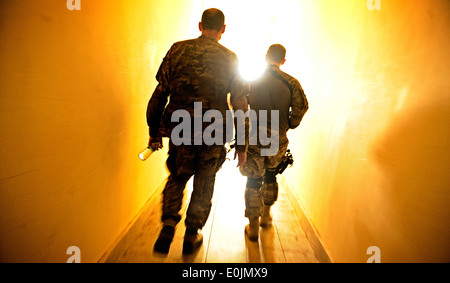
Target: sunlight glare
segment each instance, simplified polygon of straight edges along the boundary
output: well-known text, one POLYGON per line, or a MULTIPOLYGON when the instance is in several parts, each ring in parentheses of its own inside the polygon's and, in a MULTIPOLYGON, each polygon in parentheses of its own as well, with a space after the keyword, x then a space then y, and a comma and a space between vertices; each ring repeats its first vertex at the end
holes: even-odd
POLYGON ((258 79, 263 73, 266 67, 265 57, 268 47, 272 44, 277 43, 287 36, 287 32, 282 26, 282 19, 285 15, 287 11, 281 11, 282 5, 273 1, 261 0, 236 1, 236 0, 223 1, 217 0, 205 0, 205 9, 213 7, 219 8, 225 13, 227 29, 221 41, 223 45, 230 49, 238 55, 241 75, 245 80, 252 81, 258 79))

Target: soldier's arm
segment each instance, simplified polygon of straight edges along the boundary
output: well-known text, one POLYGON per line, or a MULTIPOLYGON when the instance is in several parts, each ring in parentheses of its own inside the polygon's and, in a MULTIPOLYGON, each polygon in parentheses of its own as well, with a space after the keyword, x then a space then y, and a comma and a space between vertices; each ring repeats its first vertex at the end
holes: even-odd
MULTIPOLYGON (((247 97, 249 93, 250 89, 249 84, 242 80, 238 74, 237 63, 236 59, 236 65, 235 72, 236 74, 231 83, 230 88, 230 102, 232 107, 234 111, 241 110, 246 114, 248 110, 248 99, 247 97)), ((249 139, 249 119, 245 119, 244 130, 245 128, 245 145, 236 143, 236 151, 241 152, 246 152, 248 147, 249 139)), ((235 121, 235 129, 240 128, 236 123, 240 121, 235 121)), ((240 134, 237 130, 236 131, 236 135, 240 134)), ((238 141, 238 137, 236 136, 236 141, 238 141)))
POLYGON ((291 106, 292 110, 291 114, 289 118, 289 125, 290 129, 294 129, 298 127, 309 108, 309 105, 306 96, 302 87, 300 83, 296 80, 293 84, 292 102, 291 106))
POLYGON ((148 104, 147 109, 147 123, 149 127, 149 131, 150 137, 158 137, 160 124, 163 113, 168 99, 169 93, 167 89, 160 83, 156 88, 148 104))
POLYGON ((154 138, 158 137, 161 119, 170 94, 169 87, 169 72, 170 56, 171 50, 169 50, 160 67, 156 76, 158 83, 159 83, 154 92, 150 100, 147 107, 147 123, 149 127, 149 131, 150 137, 154 138))

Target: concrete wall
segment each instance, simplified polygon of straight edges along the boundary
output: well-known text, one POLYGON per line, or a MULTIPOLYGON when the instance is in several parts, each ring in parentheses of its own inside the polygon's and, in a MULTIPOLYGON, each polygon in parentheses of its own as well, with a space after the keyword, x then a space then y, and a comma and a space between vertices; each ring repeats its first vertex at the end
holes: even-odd
POLYGON ((81 262, 96 262, 135 215, 168 174, 163 164, 167 154, 160 151, 145 163, 137 159, 137 153, 148 144, 148 132, 145 117, 147 103, 156 85, 155 74, 163 57, 172 43, 183 38, 190 32, 191 9, 201 13, 201 8, 186 0, 162 1, 136 0, 81 1, 81 11, 68 11, 65 0, 19 0, 0 2, 0 86, 0 145, 0 262, 65 262, 70 256, 65 254, 68 246, 77 246, 81 249, 81 262))

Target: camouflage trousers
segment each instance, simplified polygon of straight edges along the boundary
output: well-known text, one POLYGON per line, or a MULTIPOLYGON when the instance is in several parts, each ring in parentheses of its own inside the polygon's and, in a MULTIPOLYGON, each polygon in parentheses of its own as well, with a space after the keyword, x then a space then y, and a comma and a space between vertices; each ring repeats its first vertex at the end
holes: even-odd
POLYGON ((176 146, 170 143, 169 154, 166 164, 170 173, 163 192, 162 211, 162 222, 169 220, 178 223, 181 219, 179 213, 181 209, 184 194, 184 190, 189 179, 194 175, 193 189, 189 205, 187 210, 185 223, 187 228, 194 230, 203 228, 208 218, 212 206, 211 201, 213 194, 216 174, 220 169, 226 157, 226 149, 222 146, 208 146, 204 145, 196 146, 188 146, 184 145, 176 146))
POLYGON ((246 207, 245 212, 245 216, 249 218, 255 218, 261 216, 263 207, 264 205, 271 206, 277 201, 278 195, 278 184, 276 178, 277 173, 276 169, 281 162, 284 155, 286 154, 288 146, 288 139, 284 140, 280 140, 280 145, 278 153, 273 156, 261 156, 260 147, 256 146, 249 146, 247 154, 247 161, 241 170, 241 174, 247 177, 247 183, 245 193, 245 203, 246 207))

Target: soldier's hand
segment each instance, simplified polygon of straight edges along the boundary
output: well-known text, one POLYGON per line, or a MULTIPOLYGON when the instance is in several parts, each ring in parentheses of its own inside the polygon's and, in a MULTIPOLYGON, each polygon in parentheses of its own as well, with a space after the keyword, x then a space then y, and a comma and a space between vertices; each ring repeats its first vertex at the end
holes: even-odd
POLYGON ((159 149, 163 148, 162 139, 161 137, 153 138, 155 137, 150 137, 149 142, 149 146, 153 147, 155 150, 159 150, 159 149))
POLYGON ((247 158, 247 154, 248 153, 244 152, 235 151, 234 161, 235 160, 237 156, 238 160, 238 163, 237 168, 238 166, 241 170, 246 162, 247 158))

